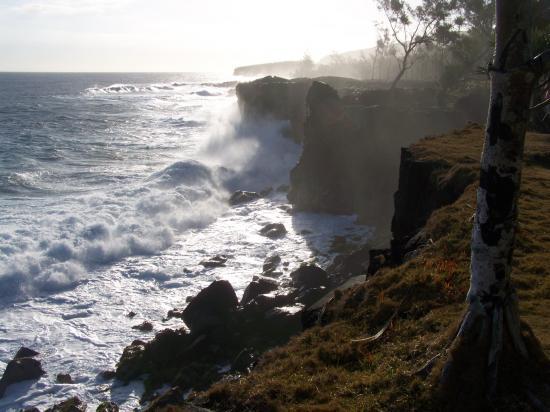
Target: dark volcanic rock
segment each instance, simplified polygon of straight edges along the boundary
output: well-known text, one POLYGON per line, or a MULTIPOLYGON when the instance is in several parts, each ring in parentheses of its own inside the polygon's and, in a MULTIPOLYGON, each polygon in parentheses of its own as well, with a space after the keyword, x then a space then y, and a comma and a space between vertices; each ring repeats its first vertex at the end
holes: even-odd
POLYGON ((259 194, 255 192, 246 191, 238 190, 240 191, 235 191, 231 196, 229 200, 229 204, 233 206, 245 203, 247 203, 260 198, 259 194))
POLYGON ((0 398, 4 396, 5 391, 8 386, 12 384, 27 380, 33 380, 38 379, 45 374, 42 368, 40 361, 29 357, 25 358, 14 359, 9 362, 0 381, 0 398))
POLYGON ((26 358, 30 357, 31 358, 39 355, 39 353, 29 348, 25 347, 21 347, 16 354, 14 358, 15 359, 26 358))
POLYGON ((418 232, 422 228, 433 211, 456 200, 464 192, 465 188, 475 181, 477 176, 472 168, 461 166, 452 166, 442 161, 433 161, 417 160, 410 148, 403 148, 401 152, 401 162, 399 170, 399 186, 395 196, 395 211, 391 226, 393 237, 391 244, 392 258, 396 263, 400 262, 407 253, 419 247, 423 241, 418 232))
POLYGON ((410 92, 367 91, 352 98, 340 98, 337 92, 328 85, 320 82, 313 82, 306 97, 307 116, 304 128, 304 143, 302 155, 296 167, 291 171, 288 198, 297 210, 342 214, 358 214, 361 221, 367 222, 385 230, 389 227, 393 212, 393 196, 398 183, 399 150, 424 136, 444 132, 463 125, 465 120, 463 115, 454 111, 431 106, 429 93, 417 90, 410 92), (413 105, 404 104, 402 94, 410 102, 417 102, 413 105))
POLYGON ((112 370, 105 370, 107 371, 102 371, 99 375, 102 379, 107 380, 111 380, 115 378, 116 376, 116 372, 112 370))
POLYGON ((278 77, 268 76, 251 82, 243 83, 239 83, 236 87, 236 93, 238 97, 239 106, 243 119, 250 121, 264 118, 290 121, 290 134, 293 139, 297 141, 302 141, 304 133, 303 128, 306 110, 305 103, 305 96, 311 84, 311 79, 299 79, 289 80, 278 77))
POLYGON ((357 275, 366 273, 369 265, 370 257, 370 250, 368 244, 355 250, 348 254, 343 254, 336 256, 331 264, 327 269, 328 272, 333 273, 338 273, 348 275, 357 275))
POLYGON ((283 237, 287 232, 287 231, 284 225, 280 223, 271 223, 266 225, 261 229, 259 233, 262 235, 273 239, 283 237))
POLYGON ((264 274, 274 272, 281 262, 281 257, 277 254, 267 257, 264 261, 262 269, 264 274))
POLYGON ((312 265, 303 265, 299 268, 291 273, 290 276, 292 280, 292 285, 299 288, 303 287, 308 288, 316 288, 322 286, 328 286, 329 282, 328 276, 327 272, 315 265, 311 264, 312 265))
POLYGON ((225 322, 230 315, 235 311, 238 305, 238 299, 233 288, 229 282, 224 280, 219 280, 214 282, 204 289, 194 298, 190 302, 183 312, 183 320, 189 328, 194 333, 206 330, 225 322))
POLYGON ((97 409, 96 407, 96 412, 118 412, 119 408, 117 404, 113 402, 112 402, 105 401, 98 405, 97 409))
POLYGON ((45 410, 45 412, 85 412, 87 409, 87 405, 81 400, 77 397, 73 397, 60 403, 56 404, 52 407, 45 410))
POLYGON ((202 261, 199 263, 206 268, 224 267, 228 259, 228 257, 223 255, 217 255, 208 260, 202 261))
POLYGON ((132 329, 138 330, 144 332, 149 332, 153 330, 153 325, 152 323, 147 321, 143 321, 142 323, 138 325, 132 326, 132 329))
POLYGON ((57 374, 56 378, 56 382, 58 383, 65 384, 73 384, 74 382, 70 374, 64 374, 60 373, 62 374, 57 374))
POLYGON ((247 287, 244 292, 241 301, 241 305, 244 305, 254 299, 259 295, 268 293, 276 290, 279 286, 278 282, 272 279, 264 278, 262 277, 252 281, 247 287))

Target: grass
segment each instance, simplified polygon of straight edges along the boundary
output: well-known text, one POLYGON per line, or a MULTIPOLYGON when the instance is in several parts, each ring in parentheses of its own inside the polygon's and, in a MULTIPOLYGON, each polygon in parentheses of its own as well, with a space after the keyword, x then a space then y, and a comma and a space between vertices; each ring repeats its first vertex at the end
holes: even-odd
MULTIPOLYGON (((471 227, 475 204, 476 184, 469 186, 456 202, 433 212, 424 229, 426 236, 433 241, 418 255, 401 266, 383 269, 363 284, 337 295, 326 311, 327 324, 310 329, 295 337, 287 345, 268 351, 250 375, 225 380, 215 385, 206 392, 193 395, 196 401, 215 410, 247 411, 382 411, 437 410, 430 379, 425 379, 417 373, 427 361, 441 352, 448 343, 460 320, 469 283, 469 252, 471 227), (355 342, 359 338, 376 333, 395 312, 396 317, 382 337, 374 342, 355 342)), ((519 294, 521 315, 532 327, 546 354, 550 355, 550 222, 550 167, 545 161, 550 154, 550 135, 529 134, 526 143, 525 162, 520 203, 519 229, 514 261, 513 280, 519 294)), ((441 160, 451 166, 470 168, 477 173, 484 131, 478 126, 472 125, 466 129, 443 136, 423 139, 412 147, 415 157, 421 160, 441 160)), ((508 410, 521 410, 527 407, 517 399, 507 405, 508 410)), ((449 171, 442 169, 440 179, 449 171)))

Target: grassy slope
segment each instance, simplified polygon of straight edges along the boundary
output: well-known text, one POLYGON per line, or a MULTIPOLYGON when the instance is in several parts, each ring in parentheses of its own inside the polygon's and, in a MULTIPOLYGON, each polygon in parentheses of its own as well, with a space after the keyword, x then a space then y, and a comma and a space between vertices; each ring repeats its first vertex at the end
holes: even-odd
MULTIPOLYGON (((434 242, 414 258, 399 267, 383 269, 365 283, 336 297, 326 313, 330 321, 326 326, 313 328, 292 339, 287 345, 265 354, 259 364, 249 376, 219 383, 204 394, 198 394, 208 407, 218 410, 284 410, 307 411, 400 410, 424 410, 437 409, 432 402, 430 381, 414 373, 445 347, 460 318, 468 285, 469 245, 472 217, 475 205, 475 185, 471 185, 455 203, 434 212, 424 228, 426 236, 434 242), (397 315, 381 339, 371 343, 351 341, 377 332, 396 311, 397 315)), ((548 263, 550 257, 550 135, 529 134, 527 139, 520 209, 520 223, 513 278, 519 293, 522 316, 532 326, 546 353, 550 355, 550 270, 548 263)), ((420 160, 442 159, 451 164, 477 171, 483 132, 477 125, 466 130, 435 138, 424 139, 412 147, 415 157, 420 160)), ((524 408, 517 399, 512 408, 524 408)), ((437 178, 444 179, 448 171, 443 171, 437 178)))

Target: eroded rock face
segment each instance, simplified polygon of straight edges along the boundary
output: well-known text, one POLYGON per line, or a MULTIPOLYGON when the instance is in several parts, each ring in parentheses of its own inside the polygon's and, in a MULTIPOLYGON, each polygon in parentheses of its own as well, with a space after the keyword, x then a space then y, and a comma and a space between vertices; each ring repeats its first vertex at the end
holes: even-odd
POLYGON ((224 280, 214 281, 214 282, 204 289, 194 298, 190 302, 183 312, 183 320, 192 332, 196 333, 213 327, 225 322, 230 315, 237 309, 238 303, 238 299, 233 288, 229 282, 224 280))
POLYGON ((395 196, 395 211, 391 227, 393 237, 391 247, 393 260, 398 263, 402 260, 405 254, 417 248, 424 241, 418 232, 424 225, 433 211, 456 200, 464 191, 467 186, 474 182, 477 176, 471 167, 457 166, 452 166, 441 160, 427 161, 423 159, 418 159, 410 148, 403 148, 401 152, 401 161, 399 171, 399 186, 395 196))
POLYGON ((386 90, 357 92, 341 98, 335 89, 326 84, 314 80, 306 97, 307 116, 304 131, 304 147, 299 163, 291 172, 288 198, 297 210, 342 214, 358 214, 361 221, 375 225, 382 236, 387 237, 393 212, 393 195, 398 185, 398 176, 400 148, 408 145, 427 135, 445 132, 464 125, 466 115, 434 106, 434 96, 423 90, 390 92, 386 90))
POLYGON ((298 79, 288 80, 280 77, 268 76, 251 82, 243 83, 239 83, 236 87, 236 92, 242 117, 246 120, 255 120, 259 118, 268 118, 279 120, 288 120, 290 123, 290 136, 297 141, 302 141, 304 134, 303 128, 305 119, 305 97, 311 83, 311 79, 298 79))

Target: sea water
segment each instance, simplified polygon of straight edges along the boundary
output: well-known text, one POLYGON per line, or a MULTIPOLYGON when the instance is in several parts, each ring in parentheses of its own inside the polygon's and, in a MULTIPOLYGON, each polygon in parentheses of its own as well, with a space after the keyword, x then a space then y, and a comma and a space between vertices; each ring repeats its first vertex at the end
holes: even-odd
POLYGON ((354 217, 289 212, 285 193, 276 189, 288 184, 289 172, 299 159, 301 146, 281 134, 286 122, 264 120, 256 123, 242 123, 237 108, 233 77, 213 74, 24 74, 0 73, 0 372, 22 345, 38 351, 46 375, 39 380, 10 385, 0 403, 0 411, 35 406, 42 409, 71 396, 80 396, 92 409, 103 400, 114 400, 124 411, 138 407, 143 387, 139 381, 127 385, 102 379, 100 372, 114 369, 123 348, 135 339, 147 340, 166 327, 183 327, 181 320, 164 320, 168 309, 185 307, 185 300, 217 278, 230 281, 239 296, 254 275, 260 274, 264 258, 277 252, 287 264, 283 277, 302 262, 314 259, 323 266, 331 259, 330 245, 333 235, 349 235, 358 242, 367 240, 372 229, 354 224, 354 217), (258 191, 273 189, 264 198, 232 208, 226 203, 231 192, 238 189, 258 191), (277 241, 258 235, 263 224, 283 222, 289 233, 277 241), (225 267, 204 269, 200 262, 220 253, 229 257, 225 267), (131 328, 145 320, 152 322, 155 330, 146 334, 131 328), (75 384, 56 384, 57 373, 70 373, 75 384), (126 316, 131 310, 137 314, 133 319, 126 316))

